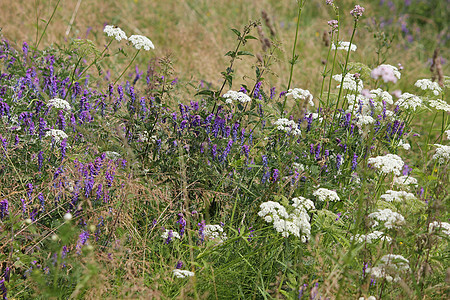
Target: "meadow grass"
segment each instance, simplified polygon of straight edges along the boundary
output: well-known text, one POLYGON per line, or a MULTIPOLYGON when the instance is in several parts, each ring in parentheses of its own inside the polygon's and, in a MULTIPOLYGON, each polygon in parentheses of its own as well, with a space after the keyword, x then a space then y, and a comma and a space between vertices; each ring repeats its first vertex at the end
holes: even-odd
POLYGON ((10 299, 136 298, 145 299, 320 299, 445 299, 449 292, 449 141, 448 65, 443 58, 449 50, 446 23, 448 5, 426 1, 362 2, 363 12, 351 1, 337 1, 331 6, 322 1, 141 1, 71 1, 0 2, 2 25, 0 93, 1 136, 0 191, 0 296, 10 299), (156 49, 135 49, 131 42, 118 41, 102 32, 105 24, 121 27, 130 39, 132 33, 149 37, 156 49), (430 61, 437 46, 442 50, 437 58, 440 84, 422 90, 416 80, 431 77, 430 61), (340 40, 357 44, 357 51, 331 50, 331 43, 338 33, 340 40), (329 21, 339 12, 339 30, 330 35, 329 21), (351 73, 350 79, 331 79, 331 75, 351 73), (364 90, 354 87, 364 81, 364 90))

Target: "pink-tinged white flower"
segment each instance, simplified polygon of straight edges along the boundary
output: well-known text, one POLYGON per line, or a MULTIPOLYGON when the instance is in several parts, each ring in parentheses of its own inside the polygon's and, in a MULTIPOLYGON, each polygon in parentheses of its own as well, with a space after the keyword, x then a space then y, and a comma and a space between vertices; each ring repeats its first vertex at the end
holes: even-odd
POLYGON ((396 83, 399 78, 400 80, 401 74, 396 67, 389 65, 383 64, 372 70, 371 75, 372 79, 373 78, 378 80, 380 77, 385 83, 390 82, 396 83))
POLYGON ((353 17, 357 19, 362 16, 365 10, 364 8, 359 5, 355 5, 354 9, 350 11, 350 13, 353 17))
POLYGON ((103 31, 109 36, 111 37, 111 36, 115 38, 117 41, 121 41, 122 39, 127 40, 127 37, 124 31, 119 28, 119 27, 111 25, 106 25, 103 31))
POLYGON ((140 50, 142 48, 147 51, 148 51, 155 48, 151 40, 144 36, 140 35, 133 35, 128 38, 128 39, 133 45, 136 49, 140 50))
POLYGON ((337 20, 331 20, 326 23, 331 27, 332 31, 336 30, 337 28, 338 30, 338 25, 339 25, 337 20))

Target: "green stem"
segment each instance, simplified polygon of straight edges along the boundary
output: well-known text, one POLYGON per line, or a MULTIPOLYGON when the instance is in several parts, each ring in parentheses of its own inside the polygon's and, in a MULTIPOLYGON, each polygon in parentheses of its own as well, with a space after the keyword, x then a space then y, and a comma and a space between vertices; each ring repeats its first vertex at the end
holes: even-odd
MULTIPOLYGON (((302 9, 304 4, 303 1, 299 1, 298 4, 298 14, 297 21, 296 30, 293 48, 292 51, 292 59, 290 62, 291 65, 290 70, 290 74, 288 83, 287 90, 289 90, 291 85, 293 74, 293 69, 297 59, 295 56, 295 52, 297 44, 298 34, 302 9)), ((281 113, 281 117, 283 117, 284 113, 284 111, 287 99, 287 97, 285 94, 284 99, 281 113)))
POLYGON ((347 55, 343 72, 338 96, 334 110, 333 117, 331 123, 330 129, 328 135, 332 132, 334 123, 333 121, 335 118, 336 114, 343 88, 343 84, 345 77, 346 76, 348 72, 347 68, 350 55, 352 42, 355 34, 358 22, 355 18, 354 26, 349 44, 349 48, 347 52, 347 55))
POLYGON ((134 61, 141 50, 139 49, 136 53, 131 61, 128 65, 120 75, 115 81, 113 84, 114 85, 116 84, 128 69, 134 61))
POLYGON ((37 49, 46 31, 48 26, 53 18, 57 8, 58 7, 61 0, 57 0, 59 1, 57 2, 50 18, 48 22, 47 22, 45 27, 42 33, 40 38, 35 47, 35 49, 37 49))

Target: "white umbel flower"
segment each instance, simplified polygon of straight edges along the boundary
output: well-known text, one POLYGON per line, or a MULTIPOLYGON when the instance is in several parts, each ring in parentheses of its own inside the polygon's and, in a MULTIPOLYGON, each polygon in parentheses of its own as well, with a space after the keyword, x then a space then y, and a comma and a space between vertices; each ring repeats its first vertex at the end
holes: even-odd
POLYGON ((351 52, 352 51, 356 51, 357 50, 357 46, 354 44, 350 44, 350 42, 340 41, 337 44, 337 48, 335 43, 332 44, 332 48, 330 49, 335 50, 335 49, 339 50, 343 50, 348 51, 350 47, 351 52))
POLYGON ((308 101, 309 105, 314 106, 313 97, 311 93, 308 90, 304 90, 299 88, 295 88, 293 89, 289 89, 287 94, 285 95, 290 96, 291 96, 296 100, 304 100, 308 101))
POLYGON ((363 125, 366 125, 373 124, 375 121, 373 117, 369 116, 360 116, 357 121, 356 124, 360 129, 363 125))
POLYGON ((110 37, 114 37, 117 41, 121 41, 122 39, 127 40, 127 37, 124 31, 119 28, 119 27, 111 25, 106 25, 103 31, 110 37))
POLYGON ((399 98, 395 104, 396 105, 405 109, 410 109, 410 108, 415 111, 417 107, 421 107, 422 105, 422 100, 418 96, 408 93, 403 93, 399 98))
POLYGON ((274 122, 274 125, 276 125, 278 130, 283 131, 290 134, 295 135, 293 136, 301 135, 301 131, 298 127, 297 123, 295 121, 286 119, 287 118, 281 118, 274 122))
POLYGON ((388 282, 392 282, 392 281, 396 282, 401 279, 399 275, 403 272, 409 271, 410 269, 408 260, 402 256, 393 254, 390 254, 383 256, 375 267, 369 268, 366 269, 366 272, 375 278, 385 278, 388 282))
POLYGON ((414 195, 414 194, 407 192, 403 191, 399 191, 387 190, 385 194, 384 194, 379 197, 388 202, 393 202, 393 201, 397 202, 401 202, 404 200, 411 200, 416 198, 414 195))
POLYGON ((446 130, 448 131, 445 131, 446 136, 447 134, 447 139, 450 139, 450 130, 446 130))
POLYGON ((227 237, 226 233, 224 233, 222 226, 218 225, 206 225, 203 232, 205 237, 206 238, 207 238, 221 242, 227 239, 227 237))
POLYGON ((441 99, 437 99, 435 100, 430 100, 429 103, 430 106, 438 110, 441 110, 446 112, 450 112, 450 106, 448 103, 441 99))
POLYGON ((234 101, 239 101, 237 102, 244 103, 251 102, 251 98, 246 94, 242 92, 232 91, 234 90, 230 90, 222 96, 225 98, 225 102, 229 104, 230 104, 234 101))
POLYGON ((169 237, 169 232, 172 232, 172 238, 176 238, 179 239, 181 238, 178 232, 171 230, 164 230, 166 231, 161 234, 161 238, 166 239, 169 237))
POLYGON ((442 92, 442 89, 437 82, 434 82, 428 79, 421 79, 417 81, 416 80, 415 86, 420 88, 423 90, 430 90, 434 93, 433 94, 437 96, 438 95, 442 92))
MULTIPOLYGON (((356 90, 360 92, 363 90, 363 84, 362 80, 357 80, 354 78, 354 74, 347 73, 345 77, 344 78, 343 85, 343 89, 352 91, 356 91, 356 90)), ((342 74, 336 74, 338 75, 333 75, 332 78, 340 83, 342 80, 342 74)), ((336 87, 340 89, 340 84, 336 87)))
POLYGON ((384 241, 391 242, 392 239, 384 234, 383 232, 379 231, 373 231, 373 232, 366 235, 360 234, 356 235, 353 237, 351 237, 351 240, 355 240, 356 242, 361 243, 368 242, 366 243, 370 244, 377 241, 384 241))
POLYGON ((71 110, 72 108, 70 104, 65 100, 58 98, 53 98, 48 101, 47 106, 51 106, 55 108, 67 110, 71 110))
POLYGON ((392 173, 398 176, 401 174, 401 170, 403 169, 404 163, 402 159, 398 155, 392 154, 388 154, 384 156, 378 156, 373 158, 369 158, 368 161, 369 164, 378 169, 383 173, 386 174, 392 173))
POLYGON ((435 221, 429 224, 429 231, 431 234, 434 230, 438 229, 442 230, 443 233, 450 236, 450 224, 446 222, 441 222, 435 221))
POLYGON ((450 159, 450 146, 443 145, 437 144, 433 144, 436 146, 437 146, 435 154, 433 155, 433 159, 438 161, 441 164, 448 162, 450 159))
POLYGON ((371 90, 370 91, 370 97, 374 99, 375 100, 381 100, 380 102, 384 101, 388 104, 392 105, 393 103, 393 99, 391 94, 388 93, 390 92, 384 91, 380 88, 377 89, 371 90))
POLYGON ((55 141, 55 142, 59 144, 61 141, 67 138, 68 138, 68 136, 64 131, 56 129, 49 129, 51 130, 47 131, 45 137, 52 137, 55 141))
POLYGON ((195 273, 187 270, 175 269, 171 272, 173 272, 174 276, 178 278, 182 278, 191 277, 195 275, 195 273))
POLYGON ((155 48, 151 40, 144 36, 140 35, 133 35, 128 38, 128 40, 132 43, 135 48, 139 50, 142 48, 147 51, 148 51, 155 48))
POLYGON ((383 209, 385 210, 377 209, 379 210, 368 215, 369 218, 373 219, 374 223, 373 223, 372 227, 379 225, 379 222, 383 222, 385 227, 389 229, 394 228, 398 228, 403 224, 405 220, 403 216, 400 214, 389 209, 383 209))
POLYGON ((409 176, 401 176, 399 177, 395 177, 393 181, 394 185, 405 187, 412 185, 417 187, 418 186, 418 182, 416 178, 409 176))
POLYGON ((259 213, 257 214, 269 223, 273 223, 273 228, 284 237, 289 237, 290 234, 300 238, 302 242, 306 242, 309 239, 311 232, 310 218, 307 211, 314 209, 314 204, 311 200, 301 197, 293 198, 293 202, 292 206, 294 207, 293 213, 289 214, 284 206, 276 202, 269 201, 261 204, 259 213))
POLYGON ((330 190, 325 188, 320 188, 315 191, 314 191, 313 195, 316 196, 319 201, 326 201, 328 200, 333 202, 341 200, 335 191, 330 190))

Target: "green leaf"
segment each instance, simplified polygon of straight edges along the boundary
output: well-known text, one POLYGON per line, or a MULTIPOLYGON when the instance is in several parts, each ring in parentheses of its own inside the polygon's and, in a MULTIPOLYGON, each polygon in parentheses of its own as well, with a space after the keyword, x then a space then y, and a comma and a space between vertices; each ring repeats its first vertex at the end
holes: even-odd
POLYGON ((204 90, 197 92, 195 95, 195 96, 200 95, 214 96, 214 92, 210 90, 204 90))
POLYGON ((241 33, 236 29, 231 29, 239 38, 241 35, 241 33))
POLYGON ((246 35, 248 36, 245 36, 245 40, 254 39, 258 39, 255 37, 250 35, 246 35))
POLYGON ((229 51, 224 55, 226 56, 235 57, 236 55, 234 51, 229 51))
POLYGON ((239 56, 240 55, 245 55, 254 56, 251 52, 247 51, 240 51, 236 54, 239 56))

